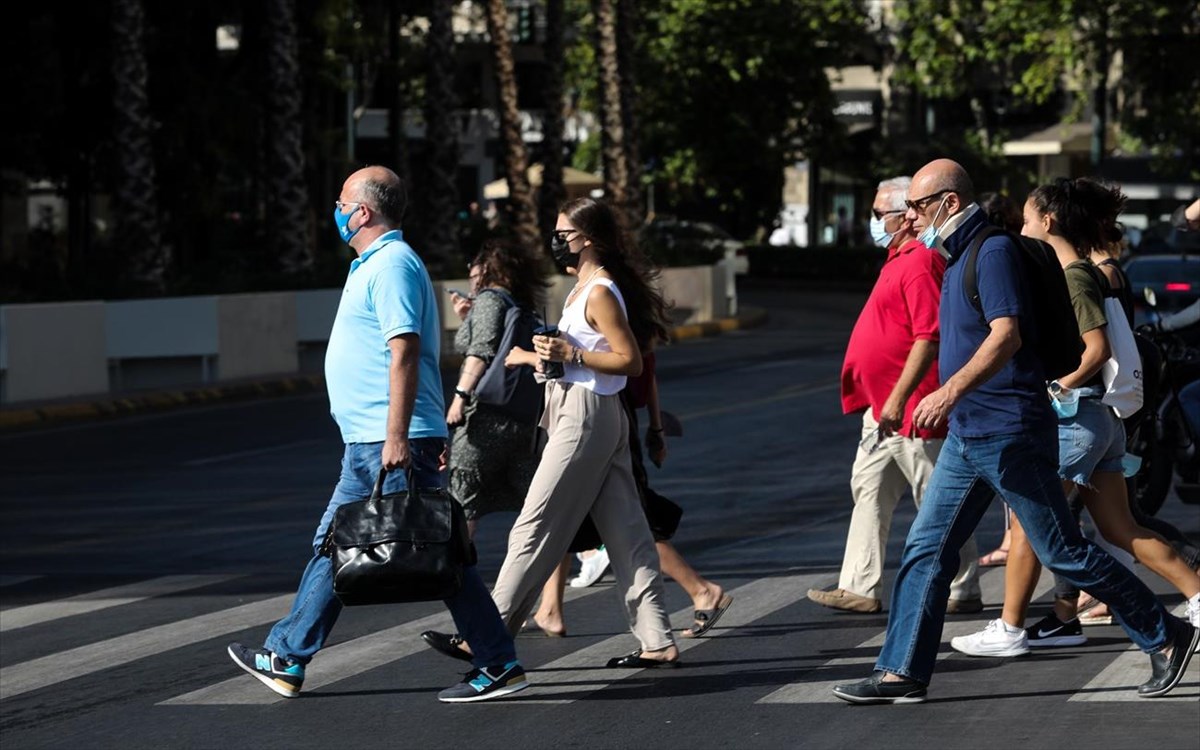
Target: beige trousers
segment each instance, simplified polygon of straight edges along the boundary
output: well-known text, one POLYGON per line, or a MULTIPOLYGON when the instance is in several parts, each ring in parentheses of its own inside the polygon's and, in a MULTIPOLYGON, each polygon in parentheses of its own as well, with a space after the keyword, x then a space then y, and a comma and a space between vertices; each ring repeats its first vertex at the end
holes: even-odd
POLYGON ((492 595, 510 633, 516 634, 534 607, 542 587, 562 559, 585 516, 590 515, 605 543, 632 632, 646 651, 658 651, 674 644, 665 602, 658 555, 632 474, 628 440, 628 421, 618 395, 601 396, 581 386, 551 381, 546 388, 546 408, 542 423, 548 433, 548 441, 520 513, 509 535, 508 551, 492 595))
MULTIPOLYGON (((861 440, 851 473, 851 486, 855 505, 851 519, 838 587, 864 597, 879 599, 886 545, 894 511, 905 490, 910 489, 918 508, 944 441, 940 439, 925 439, 894 436, 885 439, 877 451, 870 454, 862 447, 861 441, 877 433, 878 425, 869 408, 863 414, 861 440)), ((974 599, 980 597, 977 545, 973 534, 960 550, 960 567, 951 584, 950 599, 974 599)))

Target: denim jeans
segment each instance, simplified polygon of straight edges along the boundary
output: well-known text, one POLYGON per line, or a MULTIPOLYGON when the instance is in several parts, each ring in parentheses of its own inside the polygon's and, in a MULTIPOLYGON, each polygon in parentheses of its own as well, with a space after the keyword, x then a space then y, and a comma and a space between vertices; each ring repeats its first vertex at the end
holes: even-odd
MULTIPOLYGON (((305 665, 322 648, 343 607, 333 592, 331 559, 317 554, 338 506, 370 496, 382 464, 381 455, 383 443, 346 444, 340 478, 314 536, 312 544, 314 553, 304 572, 290 613, 273 627, 263 646, 286 658, 305 665)), ((502 623, 497 609, 475 566, 465 569, 463 588, 454 596, 444 600, 462 637, 470 643, 474 654, 473 664, 478 667, 497 665, 515 659, 514 642, 502 623)), ((409 441, 417 481, 424 487, 444 486, 444 473, 437 468, 446 441, 440 438, 422 438, 409 441)), ((386 494, 398 492, 408 487, 404 471, 393 471, 386 476, 383 489, 386 494)))
POLYGON ((1082 534, 1066 503, 1057 470, 1057 438, 1053 428, 1029 433, 964 439, 951 433, 945 442, 918 513, 909 533, 894 588, 885 642, 875 668, 929 684, 940 643, 950 582, 959 565, 958 550, 978 525, 995 492, 1007 503, 1023 526, 1036 555, 1048 569, 1061 575, 1107 604, 1136 645, 1150 654, 1167 647, 1173 624, 1157 597, 1135 576, 1082 534))

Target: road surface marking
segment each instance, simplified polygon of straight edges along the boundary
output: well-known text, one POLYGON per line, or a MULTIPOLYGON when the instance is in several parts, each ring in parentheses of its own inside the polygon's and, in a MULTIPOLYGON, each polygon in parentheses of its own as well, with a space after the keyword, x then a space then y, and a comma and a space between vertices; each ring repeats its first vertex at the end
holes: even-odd
POLYGON ((165 596, 230 580, 240 577, 236 575, 183 575, 164 577, 87 593, 59 600, 12 608, 0 612, 0 633, 72 616, 94 612, 155 597, 165 596))
MULTIPOLYGON (((1137 686, 1150 676, 1148 656, 1135 646, 1131 646, 1114 659, 1110 664, 1070 698, 1069 702, 1140 702, 1146 700, 1137 696, 1137 686)), ((1200 695, 1200 655, 1194 654, 1184 676, 1178 686, 1168 696, 1154 699, 1155 703, 1162 701, 1188 701, 1194 703, 1200 695)), ((1182 617, 1186 614, 1186 602, 1176 608, 1172 614, 1182 617)))

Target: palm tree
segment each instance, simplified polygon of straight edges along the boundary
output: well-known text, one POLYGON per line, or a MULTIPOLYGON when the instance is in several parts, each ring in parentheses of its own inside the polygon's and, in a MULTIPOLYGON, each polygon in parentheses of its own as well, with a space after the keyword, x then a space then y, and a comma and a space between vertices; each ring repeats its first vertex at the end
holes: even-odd
POLYGON ((430 24, 426 40, 428 66, 425 107, 426 139, 430 149, 429 155, 428 216, 424 223, 426 230, 424 252, 428 253, 427 261, 434 270, 452 259, 458 260, 459 252, 456 229, 458 148, 457 129, 453 116, 456 105, 454 82, 455 65, 452 20, 453 0, 433 0, 429 18, 430 24))
POLYGON ((164 292, 166 271, 171 261, 168 248, 162 241, 159 219, 155 164, 151 139, 152 123, 147 94, 147 69, 144 47, 144 10, 141 0, 113 0, 111 30, 113 37, 112 70, 114 82, 115 198, 116 211, 115 248, 130 259, 130 278, 135 284, 154 292, 164 292))
POLYGON ((517 86, 511 39, 508 28, 508 17, 504 0, 486 0, 486 10, 488 31, 491 38, 499 102, 500 128, 504 147, 506 176, 509 190, 510 220, 516 240, 531 253, 540 247, 536 210, 527 174, 528 160, 520 129, 517 86))
POLYGON ((638 227, 644 222, 645 206, 638 132, 636 70, 637 50, 637 30, 638 20, 636 0, 617 0, 616 30, 622 127, 626 168, 626 210, 633 227, 638 227))
POLYGON ((543 132, 543 175, 539 198, 539 226, 544 236, 549 236, 555 225, 558 208, 565 199, 565 189, 563 184, 564 74, 564 0, 546 0, 545 41, 543 47, 546 69, 544 90, 545 108, 543 132))
POLYGON ((272 257, 278 258, 284 273, 293 276, 308 272, 313 266, 313 249, 311 241, 308 191, 305 179, 305 160, 303 147, 302 104, 301 83, 298 68, 298 50, 296 20, 296 0, 268 0, 266 11, 266 55, 267 179, 266 203, 268 214, 277 225, 288 228, 286 232, 270 232, 267 236, 272 257))
POLYGON ((604 189, 608 200, 625 213, 628 206, 628 169, 625 151, 625 141, 621 102, 620 71, 618 57, 614 0, 592 0, 596 31, 596 59, 599 70, 601 122, 602 126, 602 156, 604 172, 604 189))

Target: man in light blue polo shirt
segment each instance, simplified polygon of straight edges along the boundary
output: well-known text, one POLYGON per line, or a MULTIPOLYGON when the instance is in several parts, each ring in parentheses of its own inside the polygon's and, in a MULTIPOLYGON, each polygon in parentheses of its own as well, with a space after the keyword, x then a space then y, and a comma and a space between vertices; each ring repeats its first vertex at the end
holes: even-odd
MULTIPOLYGON (((227 652, 238 665, 282 696, 298 697, 306 665, 323 646, 343 607, 333 592, 331 559, 318 552, 338 506, 369 496, 381 467, 389 469, 383 488, 385 494, 399 493, 408 487, 403 467, 413 466, 415 480, 423 486, 444 486, 440 463, 448 440, 439 363, 441 329, 433 286, 421 259, 405 241, 399 228, 405 205, 404 185, 393 171, 377 166, 356 171, 345 181, 333 214, 340 235, 358 254, 352 262, 327 348, 325 368, 331 411, 346 444, 340 477, 313 539, 313 555, 304 573, 290 613, 273 627, 261 649, 231 643, 227 652)), ((475 566, 466 568, 462 591, 445 601, 462 636, 472 644, 474 668, 463 681, 439 693, 442 702, 474 702, 510 694, 527 687, 524 670, 516 659, 514 644, 475 566)))

